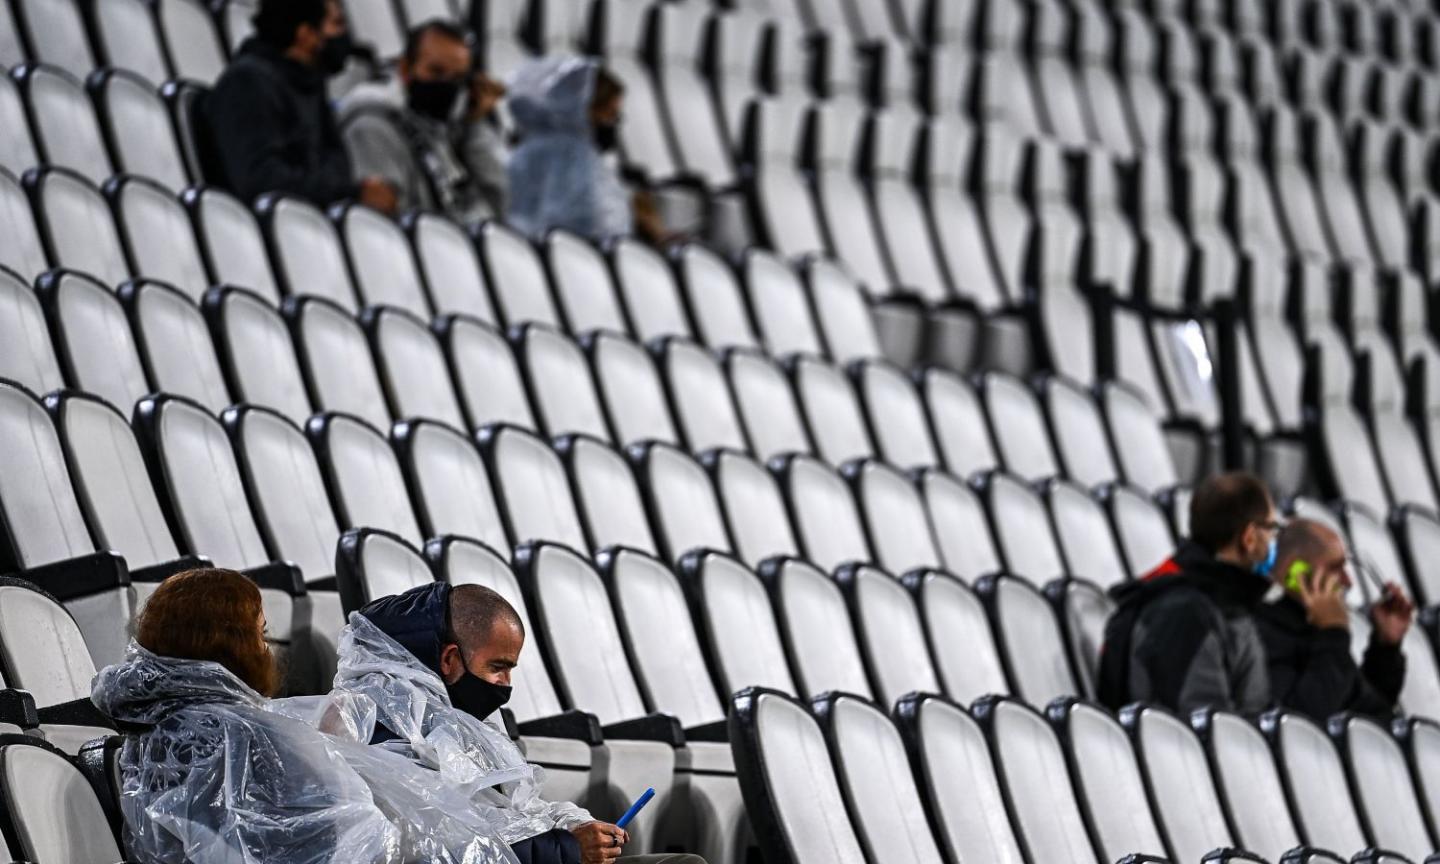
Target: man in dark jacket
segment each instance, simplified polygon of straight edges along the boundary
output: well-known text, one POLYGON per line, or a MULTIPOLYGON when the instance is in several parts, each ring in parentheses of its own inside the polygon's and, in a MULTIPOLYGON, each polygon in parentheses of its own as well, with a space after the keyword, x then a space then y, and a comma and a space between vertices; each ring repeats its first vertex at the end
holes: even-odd
POLYGON ((1319 522, 1301 519, 1288 523, 1281 532, 1274 581, 1283 591, 1274 602, 1261 605, 1256 615, 1267 657, 1267 664, 1274 703, 1304 713, 1321 722, 1341 710, 1388 718, 1393 712, 1404 681, 1406 666, 1400 645, 1413 620, 1414 606, 1397 584, 1385 584, 1383 596, 1371 608, 1372 633, 1361 664, 1357 665, 1351 653, 1350 617, 1345 594, 1351 583, 1343 540, 1332 530, 1319 522))
POLYGON ((247 41, 201 105, 204 138, 213 182, 249 203, 268 191, 300 197, 320 207, 353 197, 383 212, 395 212, 396 196, 388 181, 373 176, 356 182, 325 91, 326 79, 340 71, 353 50, 339 0, 263 0, 254 19, 257 34, 247 41))
POLYGON ((1253 613, 1270 588, 1268 574, 1274 564, 1279 526, 1271 497, 1261 479, 1237 472, 1207 479, 1195 492, 1191 504, 1191 539, 1168 561, 1142 579, 1111 591, 1119 607, 1107 624, 1099 680, 1100 701, 1113 709, 1140 700, 1185 713, 1204 706, 1247 713, 1261 711, 1272 702, 1264 651, 1253 613))

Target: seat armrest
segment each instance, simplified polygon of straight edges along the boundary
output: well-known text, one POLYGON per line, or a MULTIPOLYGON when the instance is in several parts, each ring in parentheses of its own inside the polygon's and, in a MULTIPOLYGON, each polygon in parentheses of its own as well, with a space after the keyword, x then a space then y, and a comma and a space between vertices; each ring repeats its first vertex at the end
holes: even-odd
POLYGON ((206 568, 212 566, 211 560, 203 556, 189 555, 177 559, 148 567, 129 570, 131 582, 140 583, 159 583, 173 575, 193 569, 206 568))
POLYGON ((16 578, 31 582, 63 602, 91 596, 129 585, 130 580, 124 560, 118 554, 106 551, 94 553, 30 568, 12 575, 16 578))
POLYGON ((0 690, 0 722, 7 723, 23 729, 33 729, 40 725, 40 721, 32 694, 25 690, 13 689, 0 690))
POLYGON ((307 595, 307 587, 302 574, 298 567, 288 562, 274 562, 243 571, 244 575, 252 579, 260 588, 280 591, 294 598, 303 597, 307 595))
POLYGON ((1227 847, 1213 849, 1203 857, 1201 864, 1227 864, 1227 862, 1257 862, 1257 864, 1267 864, 1266 859, 1245 850, 1227 847))
POLYGON ((517 728, 520 735, 527 736, 557 738, 583 741, 593 747, 603 744, 604 739, 598 719, 594 715, 576 710, 571 710, 558 715, 533 720, 518 724, 517 728))
POLYGON ((603 730, 606 737, 621 740, 655 741, 665 743, 675 748, 679 748, 685 746, 685 733, 678 719, 671 715, 657 713, 605 726, 603 730))
POLYGON ((112 729, 116 728, 113 720, 102 712, 87 697, 72 701, 36 709, 40 724, 102 727, 112 729))
POLYGON ((1378 864, 1378 862, 1411 862, 1409 858, 1399 853, 1378 847, 1370 847, 1356 855, 1352 860, 1352 864, 1378 864))
POLYGON ((1286 852, 1281 858, 1279 864, 1311 864, 1311 862, 1325 862, 1325 864, 1347 864, 1347 859, 1329 851, 1307 846, 1301 846, 1286 852))
POLYGON ((728 721, 722 720, 716 722, 693 727, 684 730, 684 736, 687 741, 714 743, 729 743, 728 721))

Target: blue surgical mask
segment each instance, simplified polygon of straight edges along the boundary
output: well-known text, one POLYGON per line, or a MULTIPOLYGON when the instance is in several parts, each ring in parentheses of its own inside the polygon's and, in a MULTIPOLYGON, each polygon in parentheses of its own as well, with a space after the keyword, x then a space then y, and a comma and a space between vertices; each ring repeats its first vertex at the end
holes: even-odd
POLYGON ((1278 554, 1278 538, 1273 538, 1269 541, 1266 558, 1255 564, 1252 569, 1256 575, 1267 578, 1269 577, 1277 562, 1278 554))

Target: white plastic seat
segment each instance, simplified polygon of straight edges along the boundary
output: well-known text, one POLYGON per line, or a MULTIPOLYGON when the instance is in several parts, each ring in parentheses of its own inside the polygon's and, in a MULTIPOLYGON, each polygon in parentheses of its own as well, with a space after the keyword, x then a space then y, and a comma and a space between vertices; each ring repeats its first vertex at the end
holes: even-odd
POLYGON ((417 547, 424 543, 409 497, 399 462, 385 435, 358 418, 325 414, 308 424, 307 431, 327 478, 327 485, 338 522, 343 529, 363 527, 391 532, 417 547))
POLYGON ((715 356, 698 343, 676 337, 664 340, 654 347, 655 359, 664 380, 674 414, 673 418, 680 436, 692 452, 699 453, 717 448, 744 450, 748 447, 737 409, 732 399, 724 370, 715 356))
POLYGON ((441 423, 422 420, 399 423, 394 431, 395 446, 407 479, 422 534, 427 537, 461 536, 478 540, 495 549, 506 549, 510 546, 488 471, 474 442, 463 434, 441 423))
POLYGON ((542 429, 552 438, 568 434, 588 434, 609 441, 611 436, 584 350, 564 333, 552 327, 531 323, 518 332, 518 338, 514 339, 520 364, 525 371, 529 392, 535 405, 542 429))
MULTIPOLYGON (((0 163, 0 229, 6 233, 7 243, 0 247, 0 265, 11 269, 27 283, 49 269, 46 250, 43 244, 26 194, 20 183, 0 163)), ((4 85, 0 83, 0 110, 3 110, 4 85)), ((27 163, 34 161, 33 151, 26 159, 27 163)))
POLYGON ((910 477, 882 462, 867 460, 845 466, 845 476, 850 482, 863 520, 875 563, 892 574, 903 574, 915 569, 933 569, 941 566, 940 554, 932 534, 922 495, 910 477))
POLYGON ((922 473, 919 481, 933 535, 946 569, 971 585, 981 577, 1002 570, 1000 556, 993 539, 984 503, 974 490, 954 476, 940 470, 929 470, 922 473))
POLYGON ((798 402, 784 372, 775 361, 758 351, 735 349, 725 355, 725 365, 738 411, 751 445, 752 452, 760 459, 766 460, 789 453, 810 453, 812 448, 798 402))
POLYGON ((1056 698, 1076 695, 1079 690, 1071 666, 1068 650, 1055 614, 1039 590, 1021 580, 1006 576, 986 578, 979 583, 977 591, 987 605, 996 639, 1014 695, 1032 705, 1045 705, 1056 698))
POLYGON ((471 429, 477 430, 493 423, 505 423, 528 429, 538 428, 516 357, 504 335, 493 326, 479 319, 457 315, 439 320, 437 328, 453 373, 453 379, 471 429))
POLYGON ((881 704, 892 705, 903 695, 913 692, 938 692, 940 683, 933 666, 919 610, 912 595, 894 577, 874 567, 865 565, 847 565, 839 570, 835 577, 846 593, 859 642, 876 698, 881 704))
POLYGON ((399 594, 434 581, 434 574, 429 564, 419 551, 402 539, 388 532, 371 529, 356 529, 347 532, 340 538, 336 553, 336 577, 344 612, 347 617, 374 600, 399 594))
POLYGON ((1167 516, 1154 501, 1128 487, 1115 487, 1109 490, 1107 504, 1116 536, 1130 576, 1140 578, 1148 574, 1171 556, 1177 545, 1167 516))
POLYGON ((161 281, 179 290, 197 304, 210 285, 202 258, 185 210, 169 191, 155 183, 140 179, 128 178, 108 187, 116 218, 129 258, 131 271, 139 278, 161 281))
POLYGON ((690 243, 679 250, 677 267, 680 284, 697 329, 697 338, 706 345, 717 350, 731 347, 758 348, 759 344, 742 293, 740 277, 727 261, 717 253, 700 244, 690 243))
POLYGON ((836 261, 816 258, 810 261, 805 269, 806 283, 814 316, 828 355, 837 363, 848 364, 854 361, 880 358, 883 354, 877 327, 866 297, 857 281, 836 261))
POLYGON ((708 474, 696 460, 677 447, 656 443, 631 449, 631 458, 648 502, 652 525, 663 556, 676 563, 692 550, 707 549, 728 552, 732 549, 719 501, 708 474))
POLYGON ((603 254, 584 238, 558 228, 547 235, 544 242, 544 251, 551 280, 569 331, 577 337, 595 330, 605 330, 623 333, 629 331, 616 292, 608 263, 603 254))
POLYGON ((378 212, 362 206, 349 206, 337 218, 337 229, 348 256, 356 292, 363 306, 391 306, 410 312, 424 320, 429 320, 432 311, 411 246, 403 230, 395 222, 378 212))
MULTIPOLYGON (((93 106, 81 83, 91 67, 79 72, 43 65, 23 68, 17 77, 29 109, 30 125, 36 146, 45 163, 75 171, 93 183, 103 183, 114 171, 93 106)), ((62 7, 68 2, 46 3, 42 0, 31 5, 62 7)))
POLYGON ((86 698, 97 667, 80 627, 65 608, 27 583, 17 580, 8 580, 0 586, 0 595, 6 602, 0 612, 0 665, 8 685, 28 691, 38 707, 48 707, 86 698))
POLYGON ((265 245, 264 235, 253 211, 233 196, 214 188, 198 188, 187 192, 182 197, 190 211, 211 284, 237 286, 251 290, 272 304, 278 306, 281 296, 265 245))
POLYGON ((793 456, 775 463, 779 480, 789 502, 792 521, 801 548, 808 560, 825 570, 832 572, 842 564, 872 560, 859 510, 847 484, 836 471, 813 457, 793 456))
POLYGON ((704 462, 712 477, 737 556, 751 567, 757 567, 770 557, 799 555, 799 551, 784 498, 774 476, 763 464, 740 451, 720 450, 705 454, 704 462))
POLYGON ((1434 844, 1427 830, 1418 795, 1402 748, 1388 730, 1375 721, 1353 716, 1343 721, 1343 727, 1330 729, 1342 750, 1357 810, 1370 840, 1377 846, 1415 860, 1424 860, 1434 852, 1434 844))
POLYGON ((398 307, 370 307, 362 316, 362 324, 368 332, 379 375, 390 406, 390 415, 400 418, 430 418, 461 429, 465 424, 461 407, 450 378, 448 366, 439 340, 422 319, 398 307))
POLYGON ((377 428, 389 428, 392 419, 363 327, 342 307, 318 297, 304 297, 288 300, 284 310, 292 330, 296 350, 308 386, 311 402, 318 411, 350 413, 362 418, 377 428))
POLYGON ((740 271, 764 348, 771 356, 782 357, 795 353, 817 356, 822 354, 822 343, 812 315, 804 284, 799 276, 786 261, 774 254, 763 250, 751 249, 745 255, 740 271))
POLYGON ((589 538, 589 549, 596 553, 611 547, 624 547, 652 555, 658 554, 655 536, 652 531, 644 500, 629 462, 624 455, 599 440, 584 436, 571 436, 561 439, 558 445, 569 469, 576 500, 589 538))
POLYGON ((171 62, 174 77, 196 81, 208 85, 217 80, 225 68, 226 58, 216 20, 199 0, 160 0, 157 7, 158 24, 171 62))
POLYGON ((793 696, 797 691, 786 658, 778 623, 764 585, 756 574, 735 559, 722 552, 696 552, 688 555, 679 563, 678 571, 692 600, 692 608, 697 627, 708 648, 712 672, 722 693, 733 693, 750 686, 768 687, 793 696))
POLYGON ((440 315, 460 314, 472 316, 488 323, 495 323, 496 317, 479 257, 474 244, 463 228, 437 214, 420 213, 407 223, 415 251, 417 262, 436 313, 440 315))
POLYGON ((1363 850, 1368 846, 1351 797, 1340 755, 1323 729, 1308 719, 1296 714, 1284 713, 1270 716, 1262 725, 1271 737, 1279 769, 1285 778, 1291 806, 1302 838, 1310 845, 1333 850, 1363 850))
POLYGON ((39 281, 40 292, 55 334, 55 344, 67 382, 74 387, 99 396, 123 411, 129 411, 141 397, 149 393, 149 386, 123 305, 112 289, 78 273, 56 273, 39 281))
POLYGON ((623 238, 616 243, 611 255, 614 277, 635 338, 643 343, 665 336, 679 336, 689 338, 692 334, 675 275, 666 259, 654 249, 634 238, 623 238))
POLYGON ((120 860, 123 854, 110 830, 110 824, 93 788, 82 773, 57 750, 37 744, 9 743, 0 746, 0 801, 4 806, 4 819, 10 824, 19 843, 16 853, 21 857, 38 861, 64 861, 76 864, 107 864, 120 860))
POLYGON ((761 575, 766 580, 798 692, 810 698, 829 692, 842 692, 871 697, 872 690, 843 592, 833 579, 807 562, 791 557, 771 559, 762 569, 761 575))
POLYGON ((284 292, 290 296, 312 295, 326 299, 352 315, 360 309, 345 257, 344 246, 335 227, 320 209, 299 199, 283 197, 264 197, 256 204, 266 231, 276 276, 284 292))
POLYGON ((540 256, 525 238, 516 232, 492 221, 484 224, 478 229, 477 239, 486 276, 486 282, 492 289, 497 310, 507 327, 533 321, 559 327, 560 317, 551 295, 547 277, 540 256))
POLYGON ((986 479, 983 495, 986 500, 997 545, 1006 566, 1004 571, 1038 586, 1047 582, 1064 571, 1064 560, 1049 521, 1044 501, 1037 492, 1018 478, 997 472, 986 479))
POLYGON ((1207 745, 1220 789, 1239 842, 1244 847, 1274 861, 1300 844, 1300 837, 1287 802, 1277 766, 1263 735, 1245 719, 1235 714, 1217 713, 1208 717, 1206 724, 1207 745))
POLYGON ((237 403, 246 403, 275 409, 296 423, 303 423, 312 412, 297 354, 284 318, 264 297, 243 288, 223 287, 208 292, 204 300, 204 311, 210 325, 227 383, 237 403))
POLYGON ((923 402, 911 379, 899 368, 879 360, 865 360, 851 366, 856 389, 864 405, 879 455, 892 465, 908 469, 936 466, 939 462, 939 455, 932 439, 928 420, 923 402))
POLYGON ((1083 578, 1107 588, 1125 581, 1128 574, 1104 508, 1081 487, 1064 481, 1055 481, 1047 485, 1047 497, 1056 537, 1066 562, 1067 571, 1072 577, 1083 578))
POLYGON ((1124 712, 1120 719, 1132 736, 1151 796, 1155 819, 1169 848, 1178 859, 1185 861, 1199 860, 1213 849, 1234 847, 1235 843, 1223 809, 1202 742, 1193 730, 1179 719, 1160 708, 1144 707, 1137 710, 1124 712))
POLYGON ((585 340, 596 381, 616 442, 623 446, 649 440, 678 445, 679 439, 664 387, 651 356, 644 347, 620 335, 608 333, 595 333, 585 340))
POLYGON ((8 270, 0 270, 0 342, 0 377, 17 382, 35 393, 48 393, 64 386, 59 362, 49 336, 43 311, 38 297, 24 279, 8 270))
POLYGON ((123 287, 119 295, 129 311, 136 340, 154 392, 170 393, 195 400, 216 415, 231 403, 218 358, 202 313, 193 301, 180 291, 160 282, 132 282, 123 287))
POLYGON ((860 403, 853 386, 843 370, 819 359, 801 356, 794 359, 790 369, 793 386, 816 448, 817 455, 836 467, 854 459, 868 458, 876 454, 860 403))
MULTIPOLYGON (((189 185, 184 160, 171 121, 170 110, 152 82, 165 80, 164 76, 148 79, 119 70, 109 70, 92 79, 89 88, 108 139, 118 172, 148 178, 161 184, 173 194, 189 185)), ((124 1, 106 6, 122 9, 137 6, 148 17, 144 4, 124 1)))
POLYGON ((480 440, 488 464, 508 534, 516 545, 538 540, 561 543, 578 550, 588 548, 564 466, 558 454, 542 439, 532 433, 514 427, 498 426, 482 430, 480 440))
POLYGON ((48 257, 53 265, 71 269, 92 276, 114 289, 130 276, 119 234, 109 208, 100 192, 85 178, 68 170, 51 168, 36 174, 28 174, 26 182, 34 209, 35 223, 46 246, 48 257))

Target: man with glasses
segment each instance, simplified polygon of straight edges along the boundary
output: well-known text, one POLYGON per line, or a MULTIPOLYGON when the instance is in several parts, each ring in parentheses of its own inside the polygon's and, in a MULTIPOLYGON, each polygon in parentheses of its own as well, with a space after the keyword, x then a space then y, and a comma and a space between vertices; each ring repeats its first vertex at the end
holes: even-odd
POLYGON ((1277 705, 1299 711, 1321 722, 1337 712, 1350 711, 1383 718, 1394 713, 1407 668, 1400 646, 1414 618, 1414 606, 1397 583, 1385 583, 1358 562, 1347 560, 1345 544, 1331 528, 1313 520, 1295 519, 1279 532, 1277 564, 1271 577, 1276 588, 1256 612, 1265 652, 1273 700, 1277 705), (1356 664, 1351 651, 1350 612, 1346 597, 1355 577, 1367 572, 1371 599, 1369 616, 1372 628, 1362 663, 1356 664))
POLYGON ((1118 607, 1106 627, 1099 681, 1099 699, 1112 709, 1141 700, 1183 713, 1206 706, 1245 713, 1264 710, 1272 701, 1265 651, 1254 613, 1271 589, 1270 575, 1277 560, 1280 525, 1271 496, 1261 479, 1243 472, 1210 477, 1195 490, 1190 507, 1191 536, 1169 560, 1141 579, 1117 587, 1110 592, 1118 607))

